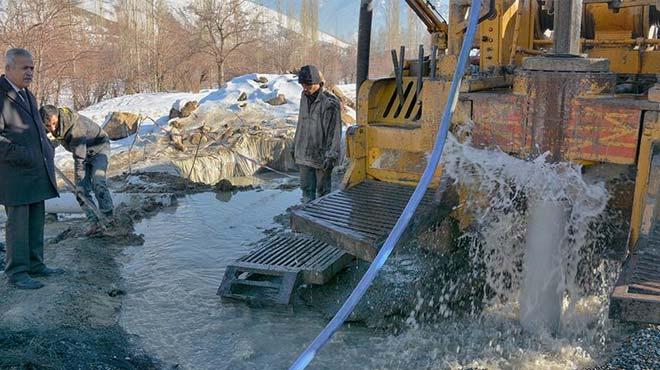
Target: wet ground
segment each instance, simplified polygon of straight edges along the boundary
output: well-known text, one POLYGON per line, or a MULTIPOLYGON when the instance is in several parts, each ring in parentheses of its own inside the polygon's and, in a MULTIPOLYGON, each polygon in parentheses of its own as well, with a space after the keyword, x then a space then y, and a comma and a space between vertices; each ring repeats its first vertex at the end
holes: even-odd
MULTIPOLYGON (((17 291, 0 282, 0 368, 111 369, 181 368, 186 369, 285 369, 320 331, 365 270, 367 264, 355 263, 324 288, 303 289, 293 308, 250 307, 241 303, 223 302, 216 294, 227 264, 246 253, 265 235, 281 231, 286 217, 281 216, 287 208, 298 203, 300 192, 286 180, 262 180, 260 189, 217 193, 193 191, 178 201, 178 206, 159 210, 129 212, 135 224, 135 237, 89 239, 82 236, 80 219, 47 223, 46 262, 68 270, 65 276, 43 279, 48 287, 34 292, 17 291)), ((490 307, 480 315, 454 315, 445 303, 452 300, 439 280, 431 278, 446 267, 425 253, 410 252, 412 248, 398 248, 348 326, 344 326, 311 364, 310 369, 555 369, 602 367, 608 369, 656 369, 660 336, 657 328, 599 321, 603 300, 585 301, 585 328, 559 337, 527 335, 518 326, 515 307, 490 307)), ((192 185, 183 183, 182 194, 192 185)))
POLYGON ((45 248, 45 257, 47 265, 66 268, 66 275, 39 279, 47 286, 35 291, 20 291, 9 287, 4 278, 0 284, 0 369, 142 369, 159 368, 163 366, 136 347, 133 340, 117 323, 117 315, 121 308, 122 283, 115 257, 125 245, 139 245, 141 238, 124 238, 120 240, 96 239, 92 240, 79 236, 84 224, 79 220, 70 220, 46 224, 46 237, 49 241, 45 248))
MULTIPOLYGON (((298 201, 299 190, 284 191, 275 188, 237 193, 228 201, 206 193, 181 198, 177 211, 162 213, 139 224, 136 229, 145 235, 145 248, 128 248, 121 259, 127 292, 120 317, 121 326, 130 334, 139 338, 142 348, 159 360, 186 369, 239 369, 286 368, 323 327, 348 294, 366 268, 366 263, 353 264, 330 284, 322 288, 302 289, 294 307, 285 309, 267 307, 253 308, 241 303, 223 302, 215 295, 227 264, 246 253, 267 233, 277 232, 282 228, 273 218, 298 201)), ((551 369, 586 368, 606 363, 611 350, 619 348, 641 327, 600 322, 605 302, 595 297, 584 303, 583 320, 575 323, 582 327, 568 330, 558 337, 525 334, 519 326, 516 305, 489 307, 480 314, 453 315, 449 302, 456 298, 450 290, 443 290, 442 282, 435 278, 451 261, 438 262, 428 255, 415 253, 405 247, 397 251, 348 324, 342 328, 312 364, 311 369, 551 369)))

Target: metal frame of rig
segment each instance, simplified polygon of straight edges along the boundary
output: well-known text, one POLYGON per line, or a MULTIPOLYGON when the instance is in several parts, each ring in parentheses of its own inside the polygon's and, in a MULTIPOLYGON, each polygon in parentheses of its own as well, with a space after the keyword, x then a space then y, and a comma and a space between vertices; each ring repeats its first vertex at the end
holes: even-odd
MULTIPOLYGON (((609 205, 620 210, 630 224, 626 245, 627 257, 623 271, 611 297, 610 316, 626 320, 660 323, 660 223, 657 216, 660 211, 660 97, 660 55, 658 33, 660 22, 660 0, 482 0, 482 8, 469 74, 464 77, 452 121, 452 130, 457 134, 468 121, 472 126, 469 134, 472 145, 483 148, 497 148, 516 157, 525 158, 547 152, 549 161, 567 161, 583 164, 585 169, 611 164, 629 167, 634 179, 629 189, 611 189, 623 195, 609 205)), ((437 133, 466 26, 466 16, 472 0, 449 0, 449 18, 445 21, 428 0, 405 0, 431 33, 432 46, 426 53, 421 45, 416 58, 406 61, 404 48, 392 50, 393 76, 386 78, 368 80, 373 0, 362 0, 358 38, 357 103, 357 124, 347 130, 347 155, 350 161, 341 189, 293 211, 291 217, 292 230, 312 235, 322 243, 364 260, 372 260, 422 174, 437 133)), ((286 271, 304 274, 302 265, 317 257, 309 249, 293 242, 277 244, 281 254, 291 254, 286 271), (299 251, 286 252, 288 245, 299 246, 299 251)), ((232 271, 218 294, 240 299, 242 295, 232 294, 232 284, 252 280, 250 286, 264 286, 268 269, 278 270, 277 264, 241 276, 232 271)), ((427 220, 435 200, 432 194, 427 196, 416 220, 427 220)), ((274 283, 270 287, 288 286, 279 301, 290 304, 294 284, 274 283)), ((350 260, 339 252, 329 264, 333 273, 350 260)), ((453 215, 464 227, 470 223, 470 216, 463 206, 453 215)), ((432 186, 439 187, 443 168, 437 168, 432 186)), ((268 241, 262 248, 270 249, 268 241)))

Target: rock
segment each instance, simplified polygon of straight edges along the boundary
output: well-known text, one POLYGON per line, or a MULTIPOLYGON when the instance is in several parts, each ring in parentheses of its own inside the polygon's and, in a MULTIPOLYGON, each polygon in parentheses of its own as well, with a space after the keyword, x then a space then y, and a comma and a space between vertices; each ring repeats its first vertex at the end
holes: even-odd
POLYGON ((339 99, 342 104, 351 108, 355 110, 356 109, 356 105, 354 101, 349 98, 335 85, 328 86, 328 90, 339 99))
POLYGON ((127 112, 113 112, 103 125, 103 129, 108 135, 111 140, 120 140, 136 133, 140 117, 135 114, 127 112))
POLYGON ((268 83, 268 79, 267 78, 263 76, 260 76, 253 80, 258 83, 264 84, 268 83))
POLYGON ((237 100, 240 101, 246 101, 248 96, 247 95, 245 92, 241 92, 237 100))
POLYGON ((222 179, 213 186, 214 192, 218 193, 240 191, 252 190, 255 189, 253 185, 249 185, 237 186, 233 184, 227 179, 222 179))
POLYGON ((203 134, 199 132, 194 132, 196 133, 191 134, 189 138, 190 143, 194 145, 204 144, 208 142, 208 138, 203 134))
POLYGON ((227 179, 223 179, 214 185, 214 190, 217 192, 226 192, 230 191, 235 190, 236 187, 228 180, 227 179))
POLYGON ((242 102, 244 103, 240 103, 239 106, 238 104, 239 108, 245 108, 247 106, 247 102, 242 102))
POLYGON ((177 118, 181 117, 181 112, 179 112, 179 110, 173 107, 171 109, 170 107, 170 112, 169 117, 170 119, 177 118))
POLYGON ((184 123, 180 120, 174 119, 170 121, 169 120, 168 125, 174 128, 181 129, 184 127, 184 123))
POLYGON ((342 109, 341 114, 342 123, 347 125, 351 125, 357 122, 356 121, 356 120, 344 110, 343 111, 342 109))
POLYGON ((127 293, 123 290, 119 289, 113 289, 109 291, 108 294, 111 297, 115 297, 124 295, 127 293))
POLYGON ((172 128, 170 132, 170 140, 172 144, 177 150, 181 151, 185 151, 185 147, 183 144, 183 137, 180 131, 176 128, 172 128))
POLYGON ((441 255, 454 252, 456 247, 454 241, 458 234, 458 229, 456 224, 448 217, 444 219, 437 225, 420 233, 418 237, 418 246, 423 250, 441 255))
POLYGON ((282 105, 287 103, 287 100, 284 94, 278 94, 277 96, 266 101, 267 103, 271 105, 276 106, 282 105))
POLYGON ((270 87, 266 84, 264 84, 260 85, 261 90, 262 89, 266 89, 270 87))
POLYGON ((180 117, 183 118, 189 117, 199 106, 199 103, 196 101, 189 101, 184 104, 184 105, 180 112, 180 117))

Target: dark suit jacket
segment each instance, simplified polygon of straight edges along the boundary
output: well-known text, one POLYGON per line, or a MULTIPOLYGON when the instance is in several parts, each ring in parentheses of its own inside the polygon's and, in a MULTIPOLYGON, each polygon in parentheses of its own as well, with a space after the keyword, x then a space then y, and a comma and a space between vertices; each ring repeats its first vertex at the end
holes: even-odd
POLYGON ((42 122, 34 95, 28 90, 29 104, 25 103, 12 87, 3 74, 0 78, 0 204, 11 206, 30 204, 58 196, 54 167, 54 150, 47 137, 42 122))

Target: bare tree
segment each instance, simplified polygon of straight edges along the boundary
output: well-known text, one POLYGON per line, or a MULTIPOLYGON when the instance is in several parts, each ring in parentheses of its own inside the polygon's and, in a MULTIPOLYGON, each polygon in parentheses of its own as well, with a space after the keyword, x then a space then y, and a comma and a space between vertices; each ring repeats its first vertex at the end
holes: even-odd
POLYGON ((216 79, 218 86, 225 86, 225 68, 228 58, 240 48, 256 42, 262 24, 259 20, 260 12, 250 11, 251 3, 247 0, 199 0, 189 7, 196 18, 197 28, 197 34, 203 46, 203 51, 212 57, 216 67, 216 79))
POLYGON ((0 21, 0 43, 4 48, 13 47, 23 47, 29 49, 33 55, 37 72, 32 88, 41 102, 51 94, 61 88, 66 77, 71 71, 71 66, 89 56, 90 52, 87 48, 71 48, 71 46, 79 44, 78 34, 69 31, 81 26, 77 17, 72 16, 77 10, 78 1, 70 0, 33 0, 29 1, 13 0, 7 0, 0 21))
POLYGON ((401 36, 400 15, 401 11, 400 6, 400 0, 389 0, 386 10, 387 22, 387 39, 389 48, 398 48, 401 44, 401 36))

